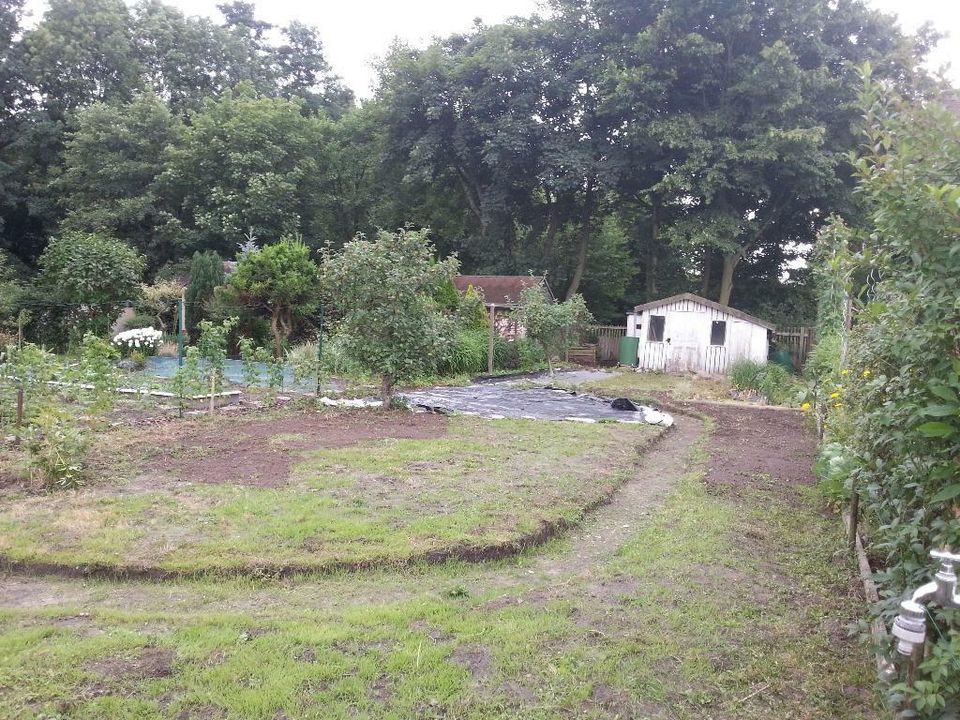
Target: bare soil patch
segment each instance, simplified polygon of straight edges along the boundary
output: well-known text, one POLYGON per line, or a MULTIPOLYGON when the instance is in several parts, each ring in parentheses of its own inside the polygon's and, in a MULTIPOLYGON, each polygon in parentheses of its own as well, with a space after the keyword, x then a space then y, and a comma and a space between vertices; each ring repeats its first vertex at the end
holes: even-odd
POLYGON ((323 411, 238 423, 232 427, 211 426, 201 423, 188 423, 178 429, 172 443, 150 461, 147 469, 162 472, 177 479, 208 484, 223 484, 228 483, 261 487, 279 487, 286 483, 290 473, 290 466, 299 459, 299 452, 314 449, 346 447, 367 441, 390 438, 417 439, 440 437, 446 433, 447 418, 433 414, 416 414, 402 411, 392 412, 349 411, 339 412, 323 411))
POLYGON ((778 485, 804 485, 813 483, 812 463, 816 453, 816 437, 806 429, 802 412, 760 407, 728 406, 694 402, 693 407, 716 421, 716 427, 710 438, 710 466, 706 481, 710 485, 720 487, 741 486, 764 487, 773 477, 778 485))
POLYGON ((489 648, 482 645, 471 644, 458 647, 450 657, 453 661, 463 666, 470 674, 475 681, 479 682, 484 680, 490 675, 492 666, 492 657, 489 648))

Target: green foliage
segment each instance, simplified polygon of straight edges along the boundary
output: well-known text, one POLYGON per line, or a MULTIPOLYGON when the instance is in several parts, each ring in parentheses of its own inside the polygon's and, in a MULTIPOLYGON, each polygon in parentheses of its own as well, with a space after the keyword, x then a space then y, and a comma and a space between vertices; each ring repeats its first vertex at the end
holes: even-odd
POLYGON ((180 253, 188 235, 177 216, 166 208, 155 182, 164 167, 164 154, 168 146, 176 143, 182 131, 182 124, 161 99, 148 92, 123 105, 98 102, 78 110, 75 128, 67 133, 63 155, 64 170, 52 184, 65 211, 64 228, 84 231, 105 231, 133 245, 149 259, 150 266, 154 268, 180 253))
POLYGON ((124 321, 123 326, 124 329, 131 329, 154 328, 159 324, 155 316, 140 313, 136 313, 124 321))
POLYGON ((202 319, 207 318, 207 305, 213 296, 215 289, 223 284, 225 280, 223 261, 219 254, 214 251, 194 252, 190 267, 190 279, 186 290, 187 312, 187 323, 192 335, 202 319))
POLYGON ((178 302, 182 295, 184 287, 179 281, 157 279, 153 284, 141 286, 141 300, 138 315, 152 317, 151 326, 159 329, 168 334, 172 334, 176 331, 178 302))
POLYGON ((216 393, 222 389, 225 373, 225 363, 227 356, 227 340, 231 330, 236 324, 236 318, 231 318, 218 323, 204 320, 199 323, 199 337, 196 347, 198 352, 198 356, 202 363, 205 390, 208 391, 212 384, 216 393))
POLYGON ((12 427, 16 419, 15 413, 17 392, 19 388, 23 388, 24 400, 24 424, 31 424, 55 391, 50 381, 61 379, 64 370, 56 356, 45 349, 31 343, 24 343, 21 348, 11 344, 6 346, 0 356, 0 389, 3 393, 0 404, 0 422, 7 428, 12 427))
POLYGON ((79 341, 87 331, 101 335, 105 334, 125 304, 138 298, 145 260, 135 250, 123 242, 107 235, 76 232, 67 232, 50 241, 39 260, 40 272, 37 281, 38 302, 42 303, 35 325, 40 326, 40 333, 59 345, 68 339, 79 341))
POLYGON ((748 359, 743 359, 735 361, 730 367, 729 374, 731 382, 736 389, 743 391, 749 391, 760 392, 764 373, 765 364, 756 362, 748 359))
MULTIPOLYGON (((488 363, 488 349, 489 337, 488 332, 473 330, 458 332, 450 344, 437 368, 438 374, 443 375, 476 374, 486 372, 488 363)), ((505 344, 503 340, 495 337, 495 360, 498 346, 502 348, 505 344)))
POLYGON ((317 342, 305 342, 291 349, 286 356, 287 363, 291 366, 294 381, 302 383, 315 382, 321 370, 317 355, 317 342))
POLYGON ((553 370, 551 361, 553 357, 563 354, 566 349, 578 342, 578 335, 593 318, 581 296, 577 295, 563 302, 552 302, 541 285, 526 288, 521 292, 520 305, 515 312, 517 320, 524 328, 527 336, 541 346, 551 374, 553 370))
POLYGON ((183 417, 187 399, 209 390, 209 384, 204 382, 203 372, 201 368, 200 351, 195 347, 190 347, 185 350, 183 364, 178 367, 171 380, 172 391, 177 395, 179 416, 183 417))
POLYGON ((295 329, 295 322, 308 318, 315 313, 319 304, 319 271, 316 265, 310 258, 310 250, 300 239, 286 237, 277 243, 243 253, 240 257, 235 272, 231 275, 227 284, 226 292, 247 306, 270 315, 275 357, 282 358, 284 345, 295 329))
POLYGON ((483 294, 471 285, 459 297, 455 306, 457 326, 465 330, 483 330, 489 328, 489 321, 488 312, 484 304, 483 294))
POLYGON ((16 329, 20 300, 24 290, 23 284, 12 263, 4 253, 0 251, 0 331, 16 329))
POLYGON ((67 411, 54 405, 44 405, 36 416, 24 435, 24 445, 29 453, 30 465, 34 472, 40 475, 46 486, 52 489, 73 489, 83 484, 84 474, 83 458, 89 446, 89 436, 67 411))
MULTIPOLYGON (((935 567, 927 555, 932 548, 960 546, 960 483, 956 480, 960 452, 960 370, 956 332, 960 319, 956 288, 960 286, 960 186, 960 126, 952 115, 934 105, 921 109, 868 77, 863 98, 866 123, 865 155, 856 161, 861 195, 869 214, 862 230, 839 228, 836 245, 852 249, 838 269, 852 281, 856 315, 845 366, 838 369, 836 346, 824 350, 824 358, 815 358, 811 370, 826 383, 842 424, 829 417, 826 426, 827 440, 843 444, 844 470, 849 472, 848 484, 859 495, 871 553, 883 560, 878 576, 883 599, 875 611, 889 620, 902 594, 928 581, 935 567)), ((901 685, 893 689, 911 701, 922 718, 940 718, 960 710, 956 612, 930 607, 930 621, 936 628, 912 689, 901 685)))
POLYGON ((452 323, 437 307, 434 296, 438 287, 450 280, 457 270, 457 259, 435 260, 427 231, 401 230, 395 233, 380 231, 372 241, 360 236, 346 244, 338 255, 327 249, 324 255, 324 279, 326 287, 333 297, 336 311, 340 318, 339 337, 350 358, 366 371, 381 375, 384 405, 390 405, 395 381, 433 372, 451 339, 452 323))
POLYGON ((89 442, 89 432, 78 415, 86 404, 88 413, 102 413, 112 407, 116 376, 113 364, 117 356, 116 351, 108 342, 88 333, 83 339, 79 361, 74 367, 65 367, 55 355, 28 342, 20 348, 9 344, 0 355, 0 429, 12 432, 22 438, 32 472, 48 489, 67 489, 79 486, 83 482, 84 468, 83 461, 89 442), (16 426, 17 392, 21 387, 23 391, 23 423, 16 426), (79 383, 93 385, 91 391, 80 388, 79 383), (66 381, 67 385, 53 384, 66 381))
POLYGON ((94 408, 97 412, 104 412, 113 407, 116 389, 119 384, 119 376, 115 365, 121 356, 119 350, 110 342, 91 333, 87 333, 81 342, 78 369, 78 381, 92 387, 91 393, 93 398, 94 408))
POLYGON ((305 114, 302 100, 260 97, 251 83, 242 83, 234 89, 226 91, 219 99, 207 99, 184 133, 182 141, 169 150, 165 169, 159 181, 165 193, 178 199, 194 220, 198 232, 208 245, 226 252, 252 231, 257 236, 274 238, 305 232, 312 235, 315 199, 322 191, 328 121, 320 116, 305 114))
POLYGON ((753 392, 766 398, 768 403, 779 405, 795 403, 798 398, 799 390, 797 381, 787 370, 777 363, 760 363, 747 359, 742 359, 733 363, 730 367, 729 375, 732 384, 737 390, 753 392))

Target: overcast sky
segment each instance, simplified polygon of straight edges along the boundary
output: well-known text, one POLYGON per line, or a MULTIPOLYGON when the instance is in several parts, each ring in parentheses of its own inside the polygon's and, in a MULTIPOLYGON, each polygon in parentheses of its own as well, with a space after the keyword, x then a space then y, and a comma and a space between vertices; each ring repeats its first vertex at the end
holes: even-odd
MULTIPOLYGON (((318 28, 325 46, 328 61, 360 97, 369 97, 374 77, 370 62, 385 52, 393 38, 398 38, 421 45, 433 37, 469 29, 474 18, 479 17, 489 25, 515 15, 528 15, 538 10, 539 0, 364 0, 342 0, 338 2, 318 2, 314 0, 254 0, 261 18, 276 25, 284 25, 295 19, 318 28)), ((954 85, 960 87, 960 0, 868 0, 868 4, 883 11, 896 14, 905 30, 912 31, 925 21, 932 21, 938 30, 949 34, 931 59, 931 65, 935 68, 952 61, 954 65, 948 74, 954 85)), ((221 18, 215 6, 222 0, 165 0, 188 14, 221 18)), ((34 22, 46 6, 45 0, 26 0, 34 22)))

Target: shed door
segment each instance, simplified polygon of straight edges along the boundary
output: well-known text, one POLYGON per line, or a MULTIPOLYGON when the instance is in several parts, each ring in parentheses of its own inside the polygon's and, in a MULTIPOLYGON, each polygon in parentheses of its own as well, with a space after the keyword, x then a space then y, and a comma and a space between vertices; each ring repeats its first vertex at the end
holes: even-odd
POLYGON ((675 372, 681 372, 697 370, 700 366, 698 361, 701 342, 701 329, 697 326, 702 323, 703 315, 697 312, 687 311, 680 311, 672 314, 670 326, 666 334, 670 341, 669 348, 670 361, 668 365, 669 370, 675 372))

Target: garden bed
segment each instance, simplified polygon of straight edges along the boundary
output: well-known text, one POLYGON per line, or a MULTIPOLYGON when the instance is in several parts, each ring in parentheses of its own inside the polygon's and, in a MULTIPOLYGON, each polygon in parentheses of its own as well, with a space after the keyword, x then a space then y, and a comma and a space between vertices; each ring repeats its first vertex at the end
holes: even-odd
POLYGON ((98 479, 80 490, 41 496, 7 488, 0 512, 0 562, 7 566, 67 573, 163 577, 205 574, 282 574, 393 565, 458 558, 472 560, 501 557, 546 539, 579 520, 589 508, 605 500, 635 469, 640 449, 662 431, 649 426, 537 422, 528 420, 489 421, 415 413, 328 410, 320 412, 270 411, 252 416, 214 417, 135 428, 117 428, 100 436, 92 458, 98 479))

